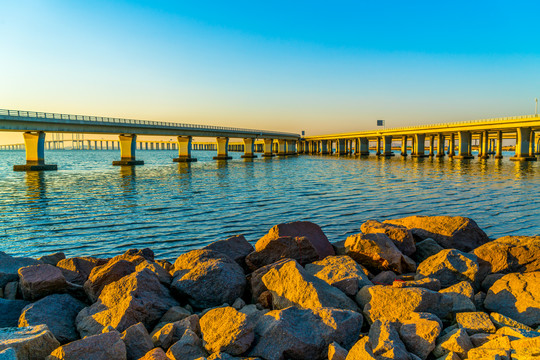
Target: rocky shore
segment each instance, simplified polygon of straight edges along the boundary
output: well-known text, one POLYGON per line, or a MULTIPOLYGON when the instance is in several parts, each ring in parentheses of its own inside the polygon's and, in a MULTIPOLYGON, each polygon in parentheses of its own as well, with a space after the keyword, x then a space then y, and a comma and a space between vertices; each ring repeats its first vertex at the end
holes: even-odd
POLYGON ((0 360, 134 360, 251 359, 274 360, 297 359, 322 360, 387 360, 540 359, 540 237, 508 236, 492 240, 470 219, 462 217, 425 217, 415 216, 381 222, 371 220, 361 225, 361 232, 335 243, 329 241, 319 226, 308 221, 276 225, 252 247, 241 234, 180 255, 174 263, 156 259, 150 249, 134 249, 110 259, 87 257, 66 258, 61 252, 37 259, 12 257, 0 251, 0 360))

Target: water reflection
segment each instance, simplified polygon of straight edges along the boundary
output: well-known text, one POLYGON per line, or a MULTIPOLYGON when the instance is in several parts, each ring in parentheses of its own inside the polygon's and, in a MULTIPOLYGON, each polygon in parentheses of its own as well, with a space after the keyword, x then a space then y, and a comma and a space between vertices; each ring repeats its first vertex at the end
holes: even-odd
POLYGON ((26 173, 25 179, 27 187, 27 198, 32 202, 36 202, 38 203, 46 200, 46 192, 45 173, 40 171, 30 171, 26 173))
POLYGON ((120 187, 124 196, 126 202, 122 204, 122 207, 131 208, 137 206, 137 186, 136 166, 119 166, 120 180, 120 187))

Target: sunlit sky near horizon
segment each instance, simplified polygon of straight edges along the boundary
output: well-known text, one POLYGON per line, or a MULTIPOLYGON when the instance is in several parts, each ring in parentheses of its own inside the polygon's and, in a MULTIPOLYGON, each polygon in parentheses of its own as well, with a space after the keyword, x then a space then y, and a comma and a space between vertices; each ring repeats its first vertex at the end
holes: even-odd
MULTIPOLYGON (((529 114, 534 113, 534 99, 540 95, 540 32, 538 25, 540 2, 532 1, 279 1, 265 2, 243 1, 119 1, 20 0, 0 2, 0 108, 30 110, 245 127, 317 134, 361 130, 375 128, 375 119, 385 119, 388 127, 529 114)), ((20 135, 0 133, 0 143, 23 140, 20 135)))

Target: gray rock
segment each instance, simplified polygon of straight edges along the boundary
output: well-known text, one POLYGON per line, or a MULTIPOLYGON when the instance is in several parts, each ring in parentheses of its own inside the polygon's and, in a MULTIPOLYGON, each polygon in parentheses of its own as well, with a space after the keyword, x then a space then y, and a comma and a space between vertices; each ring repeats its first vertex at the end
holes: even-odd
POLYGON ((439 280, 443 288, 456 284, 462 281, 469 281, 473 284, 477 282, 477 277, 479 268, 476 256, 468 253, 465 253, 455 249, 446 249, 428 258, 418 265, 416 278, 419 279, 426 277, 435 278, 439 280))
MULTIPOLYGON (((0 273, 7 274, 13 274, 17 275, 20 268, 33 265, 38 265, 42 263, 41 261, 35 259, 24 257, 13 257, 5 253, 0 251, 0 273)), ((10 280, 8 281, 14 281, 10 280)))
POLYGON ((437 338, 440 334, 442 329, 442 321, 436 316, 429 313, 411 313, 408 319, 400 321, 399 334, 408 351, 417 356, 421 359, 425 360, 435 347, 437 338))
POLYGON ((64 292, 67 289, 68 285, 65 278, 62 273, 57 267, 47 264, 43 264, 39 265, 34 265, 20 268, 19 270, 20 288, 24 299, 29 300, 36 300, 51 294, 64 292))
POLYGON ((16 351, 12 348, 7 348, 7 349, 0 351, 0 360, 17 360, 17 358, 16 351))
POLYGON ((127 328, 121 335, 121 338, 125 344, 126 350, 127 360, 137 360, 142 357, 148 352, 153 349, 154 345, 150 336, 143 323, 138 323, 127 328))
POLYGON ((14 281, 6 284, 4 290, 4 298, 8 300, 16 300, 18 296, 17 296, 19 292, 19 283, 18 281, 14 281))
POLYGON ((348 351, 335 342, 333 342, 329 345, 328 350, 328 360, 346 360, 347 354, 348 356, 348 351))
POLYGON ((461 358, 465 359, 467 355, 467 352, 473 348, 473 346, 467 333, 464 329, 456 329, 441 336, 437 339, 436 346, 433 352, 433 356, 439 357, 443 356, 451 352, 457 353, 461 358))
POLYGON ((18 273, 14 274, 10 273, 0 273, 0 288, 1 288, 5 287, 8 283, 13 282, 18 282, 19 276, 18 278, 18 273))
POLYGON ((181 339, 181 338, 187 329, 193 331, 198 337, 201 333, 200 324, 200 320, 198 315, 195 314, 188 317, 178 321, 171 323, 166 324, 158 329, 157 328, 153 331, 151 335, 154 346, 158 346, 166 350, 174 343, 181 339))
POLYGON ((66 258, 64 253, 62 252, 57 252, 52 254, 40 257, 38 260, 46 264, 50 264, 51 265, 56 266, 59 261, 64 259, 66 258))
POLYGON ((87 305, 67 294, 53 294, 27 306, 23 310, 18 322, 18 327, 33 326, 41 324, 46 324, 57 340, 61 343, 66 343, 77 340, 79 336, 75 326, 75 321, 77 314, 87 305))
POLYGON ((320 259, 320 257, 316 249, 307 237, 299 237, 283 236, 275 239, 272 239, 263 244, 258 244, 257 250, 249 254, 245 260, 248 267, 251 271, 253 271, 263 266, 268 265, 285 258, 294 259, 302 265, 310 263, 320 259))
POLYGON ((29 303, 28 301, 18 300, 12 300, 0 299, 0 328, 14 327, 18 327, 18 321, 22 311, 29 303))
POLYGON ((415 253, 416 249, 414 239, 411 231, 404 227, 387 223, 383 223, 373 220, 367 220, 361 227, 361 232, 365 234, 374 233, 383 233, 387 235, 394 243, 399 250, 405 255, 410 256, 415 253))
POLYGON ((75 257, 64 259, 59 261, 56 266, 61 270, 64 276, 68 282, 83 286, 89 276, 91 272, 94 267, 106 264, 108 260, 106 259, 101 259, 90 257, 75 257))
POLYGON ((182 336, 181 339, 174 344, 170 347, 166 354, 170 359, 175 360, 194 360, 203 357, 203 358, 207 356, 207 353, 202 346, 202 342, 198 335, 189 329, 187 329, 182 336))
POLYGON ((245 260, 246 256, 255 250, 253 246, 248 242, 243 235, 236 235, 224 240, 217 241, 210 244, 202 248, 204 249, 216 251, 226 255, 235 261, 244 268, 246 267, 245 260))
POLYGON ((395 280, 397 279, 397 275, 392 271, 385 271, 381 272, 371 279, 372 283, 376 285, 392 285, 395 280))
POLYGON ((410 357, 404 344, 401 339, 397 330, 398 324, 384 319, 375 321, 370 328, 368 336, 374 356, 385 359, 389 358, 399 360, 410 360, 410 357))
POLYGON ((115 331, 108 332, 87 337, 83 339, 72 342, 62 346, 53 351, 50 356, 47 357, 46 360, 126 360, 126 348, 124 343, 121 338, 120 333, 115 331))
POLYGON ((16 352, 18 360, 42 360, 60 345, 53 335, 48 329, 46 325, 38 325, 38 326, 19 328, 4 328, 0 329, 0 351, 11 348, 16 352))

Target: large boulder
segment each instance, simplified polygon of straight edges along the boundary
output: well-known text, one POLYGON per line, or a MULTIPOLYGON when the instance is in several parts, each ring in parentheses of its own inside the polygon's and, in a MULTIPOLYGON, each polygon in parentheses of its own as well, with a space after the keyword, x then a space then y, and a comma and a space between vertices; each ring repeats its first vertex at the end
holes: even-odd
POLYGON ((373 220, 367 220, 361 227, 361 232, 365 234, 376 233, 383 233, 387 235, 394 243, 399 250, 405 255, 410 256, 415 253, 416 249, 415 242, 411 231, 404 227, 387 223, 383 223, 373 220))
POLYGON ((93 268, 97 266, 104 265, 109 260, 104 259, 89 257, 75 257, 64 259, 59 261, 56 266, 61 270, 64 276, 68 282, 82 286, 87 280, 93 268))
POLYGON ((425 260, 431 256, 436 254, 444 249, 444 248, 439 245, 435 240, 429 238, 416 243, 416 250, 412 257, 418 264, 425 260))
POLYGON ((46 325, 38 325, 38 326, 19 328, 4 328, 0 329, 0 351, 11 347, 16 352, 18 360, 42 360, 55 349, 60 346, 60 343, 55 339, 53 334, 48 329, 46 325))
POLYGON ((126 360, 126 347, 119 334, 116 330, 87 337, 83 339, 72 342, 57 348, 45 360, 126 360))
POLYGON ((456 314, 456 322, 459 328, 466 330, 469 336, 480 333, 495 333, 496 329, 490 318, 488 314, 483 312, 463 312, 456 314))
POLYGON ((77 340, 79 336, 75 326, 75 321, 77 314, 87 305, 67 294, 53 294, 27 306, 23 310, 18 322, 18 327, 36 326, 34 325, 46 324, 57 340, 61 343, 66 343, 77 340))
POLYGON ((320 227, 313 223, 306 221, 299 221, 297 222, 285 223, 274 226, 267 234, 257 241, 255 248, 258 251, 266 247, 267 243, 278 238, 283 236, 298 237, 306 237, 316 250, 321 260, 326 256, 335 255, 334 250, 328 239, 320 227))
POLYGON ((372 285, 371 281, 369 280, 365 269, 351 258, 345 255, 339 256, 329 256, 319 261, 314 262, 305 266, 306 272, 314 276, 339 289, 349 296, 354 296, 360 288, 366 285, 372 285))
POLYGON ((253 246, 247 241, 243 235, 237 235, 228 238, 225 240, 216 241, 202 248, 206 250, 211 250, 219 252, 228 256, 239 264, 240 266, 245 267, 245 257, 255 250, 253 246))
POLYGON ((173 344, 181 339, 181 338, 187 329, 192 331, 199 336, 201 334, 200 325, 200 320, 198 315, 194 314, 186 318, 170 323, 164 325, 154 330, 151 335, 153 344, 162 348, 166 350, 173 344))
POLYGON ((187 329, 178 341, 170 347, 166 354, 169 359, 174 360, 193 360, 206 357, 207 353, 204 349, 202 342, 198 335, 190 329, 187 329))
POLYGON ((373 353, 371 345, 369 341, 370 340, 368 336, 363 336, 358 340, 350 350, 345 360, 378 360, 373 353))
POLYGON ((455 329, 441 336, 437 339, 436 346, 433 352, 434 356, 441 357, 450 353, 454 353, 459 354, 460 358, 465 359, 468 351, 473 348, 471 341, 467 333, 464 329, 455 329))
POLYGON ((294 259, 302 265, 304 265, 320 259, 320 257, 315 248, 307 237, 299 237, 283 236, 267 241, 265 244, 258 246, 257 250, 249 254, 245 259, 248 269, 255 270, 263 266, 271 264, 281 259, 287 258, 294 259))
POLYGON ((438 279, 444 289, 445 288, 463 281, 468 281, 474 284, 477 283, 477 277, 479 268, 476 256, 472 254, 467 253, 454 249, 446 249, 428 258, 418 265, 416 278, 419 279, 427 277, 438 279))
POLYGON ((531 272, 521 274, 517 273, 513 273, 506 275, 500 279, 489 289, 484 302, 484 307, 489 310, 505 315, 516 321, 520 322, 528 326, 535 327, 540 326, 540 272, 531 272))
POLYGON ((475 249, 473 253, 477 256, 480 267, 480 272, 483 279, 487 274, 497 273, 502 273, 504 274, 518 272, 518 273, 527 272, 540 271, 540 237, 516 236, 506 236, 485 244, 475 249))
POLYGON ((294 306, 313 309, 321 307, 333 307, 343 309, 358 310, 356 304, 341 291, 322 280, 308 273, 295 260, 285 259, 274 264, 263 267, 253 273, 251 278, 252 294, 256 301, 263 292, 268 291, 271 295, 273 308, 278 309, 283 309, 290 306, 294 306))
POLYGON ((314 310, 290 307, 286 309, 271 311, 261 317, 256 326, 255 330, 258 341, 250 352, 250 356, 260 357, 267 360, 284 360, 284 358, 321 360, 326 358, 328 346, 334 341, 348 350, 358 338, 362 324, 362 316, 354 311, 325 308, 314 310))
POLYGON ((231 355, 240 355, 249 349, 254 339, 253 324, 248 323, 247 316, 231 307, 221 307, 209 311, 201 317, 200 322, 203 343, 208 353, 225 352, 231 355))
MULTIPOLYGON (((20 268, 29 266, 42 264, 42 262, 38 260, 32 258, 22 257, 14 257, 9 255, 4 252, 0 251, 0 274, 8 274, 17 275, 20 268)), ((4 284, 0 286, 6 286, 4 284)))
POLYGON ((369 341, 374 355, 379 358, 385 359, 406 360, 410 360, 410 357, 404 343, 403 343, 397 330, 398 324, 397 324, 385 319, 374 321, 370 328, 368 336, 369 336, 369 341))
POLYGON ((43 263, 48 264, 55 266, 56 266, 59 261, 64 259, 66 258, 64 253, 62 252, 57 252, 55 253, 43 256, 37 259, 43 263))
POLYGON ((373 233, 369 234, 358 234, 349 236, 345 242, 345 246, 347 250, 347 254, 356 261, 367 268, 371 271, 377 272, 389 270, 401 274, 401 273, 414 272, 416 269, 416 265, 413 260, 408 257, 401 252, 387 235, 383 233, 373 233))
POLYGON ((245 287, 246 281, 243 269, 233 260, 222 253, 211 250, 194 250, 182 255, 175 261, 173 279, 171 286, 172 291, 179 299, 187 301, 192 307, 204 309, 221 305, 224 303, 232 304, 235 300, 243 295, 245 287))
POLYGON ((155 347, 154 346, 152 340, 145 327, 143 323, 138 323, 127 328, 121 335, 121 338, 125 344, 126 350, 127 360, 137 360, 142 357, 155 347))
POLYGON ((393 321, 397 321, 408 318, 412 312, 426 312, 434 314, 443 319, 451 311, 452 301, 437 292, 421 288, 397 288, 379 285, 362 288, 357 295, 357 302, 361 305, 365 304, 363 311, 370 324, 379 319, 387 319, 393 321))
POLYGON ((178 304, 170 295, 168 289, 160 283, 156 275, 147 269, 123 277, 117 281, 105 286, 100 295, 98 301, 91 306, 84 309, 79 313, 76 320, 77 328, 81 336, 86 336, 100 333, 105 327, 110 326, 122 332, 132 325, 142 322, 148 330, 156 324, 169 308, 178 304))
POLYGON ((19 318, 23 309, 31 302, 20 300, 8 300, 0 298, 0 328, 13 327, 17 327, 19 318))
POLYGON ((435 315, 428 313, 418 313, 412 312, 406 320, 401 320, 399 328, 399 335, 406 347, 408 351, 414 354, 423 360, 425 360, 435 347, 437 338, 440 334, 443 326, 441 320, 435 315))
POLYGON ((170 360, 170 359, 163 350, 164 349, 158 348, 154 348, 148 352, 142 357, 138 360, 170 360))
POLYGON ((466 281, 463 281, 439 291, 442 294, 452 300, 452 308, 451 312, 454 313, 467 312, 476 311, 476 307, 474 301, 475 292, 470 282, 466 281))
POLYGON ((64 292, 68 286, 67 282, 61 271, 57 267, 47 264, 41 264, 24 267, 19 269, 20 288, 24 299, 29 300, 35 300, 51 294, 64 292))
POLYGON ((111 260, 107 264, 94 267, 84 285, 84 288, 88 296, 92 302, 97 301, 98 297, 105 286, 111 283, 119 280, 125 276, 135 272, 136 268, 132 262, 124 260, 111 260))
POLYGON ((454 248, 466 252, 470 251, 480 246, 489 241, 488 236, 478 226, 473 220, 465 217, 437 216, 412 216, 403 218, 383 221, 386 223, 403 226, 412 231, 413 235, 420 240, 424 240, 428 238, 432 238, 444 248, 454 248))

